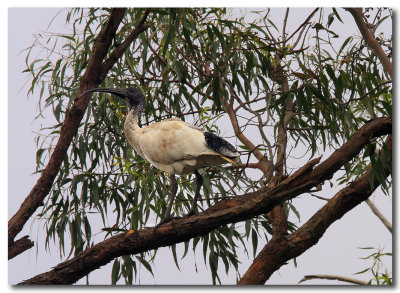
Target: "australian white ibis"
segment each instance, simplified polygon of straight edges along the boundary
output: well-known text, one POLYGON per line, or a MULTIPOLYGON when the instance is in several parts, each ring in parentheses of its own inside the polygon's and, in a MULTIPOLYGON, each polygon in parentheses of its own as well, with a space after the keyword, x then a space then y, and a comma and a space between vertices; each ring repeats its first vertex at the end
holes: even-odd
POLYGON ((177 190, 177 185, 175 174, 184 175, 194 173, 196 177, 196 189, 191 208, 186 216, 188 216, 196 213, 196 204, 199 197, 203 179, 198 170, 205 167, 219 165, 228 162, 234 163, 238 161, 239 154, 235 148, 228 142, 220 137, 183 121, 177 118, 172 118, 161 121, 142 128, 138 125, 138 119, 144 108, 145 101, 144 96, 140 90, 136 88, 116 89, 112 88, 95 88, 84 92, 81 96, 93 92, 106 92, 117 96, 126 100, 129 104, 129 110, 124 125, 124 133, 128 142, 139 155, 147 160, 155 167, 170 174, 171 184, 170 200, 167 209, 166 213, 157 227, 162 224, 171 220, 171 210, 177 190))

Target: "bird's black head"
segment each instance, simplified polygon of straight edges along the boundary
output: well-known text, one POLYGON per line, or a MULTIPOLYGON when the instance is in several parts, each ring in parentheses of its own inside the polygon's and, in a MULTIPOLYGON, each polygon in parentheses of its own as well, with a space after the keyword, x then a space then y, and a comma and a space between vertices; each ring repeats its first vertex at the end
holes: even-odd
POLYGON ((130 87, 125 89, 109 88, 96 88, 88 90, 82 93, 81 97, 82 96, 88 93, 95 92, 105 92, 116 95, 117 96, 124 99, 129 103, 130 109, 135 108, 136 112, 140 112, 143 110, 144 104, 144 96, 140 89, 131 87, 130 87))

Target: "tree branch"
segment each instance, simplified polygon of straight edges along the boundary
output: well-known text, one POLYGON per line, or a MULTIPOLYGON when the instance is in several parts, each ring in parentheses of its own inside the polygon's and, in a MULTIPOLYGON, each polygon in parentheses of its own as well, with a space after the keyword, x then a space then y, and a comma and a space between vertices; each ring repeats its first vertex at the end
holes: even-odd
POLYGON ((379 43, 376 39, 372 31, 368 22, 364 21, 364 16, 361 8, 346 8, 352 15, 365 41, 367 45, 374 53, 378 57, 387 73, 392 77, 392 64, 379 43))
POLYGON ((372 202, 370 199, 368 199, 365 201, 371 209, 374 214, 378 217, 388 230, 392 233, 392 226, 391 224, 383 215, 372 202))
MULTIPOLYGON (((294 107, 295 103, 292 96, 291 95, 283 106, 283 110, 285 111, 285 115, 280 119, 278 126, 278 131, 276 143, 277 147, 276 161, 275 166, 275 175, 271 183, 275 185, 280 183, 283 179, 285 175, 284 165, 286 165, 287 145, 287 127, 289 123, 295 115, 294 107)), ((275 207, 268 214, 272 221, 271 220, 273 231, 273 237, 279 234, 287 234, 287 214, 286 214, 282 204, 275 207)), ((284 73, 280 82, 282 90, 283 95, 289 91, 289 86, 287 77, 284 73)), ((282 37, 284 38, 284 34, 288 14, 289 10, 287 8, 286 12, 282 37)))
MULTIPOLYGON (((49 162, 35 185, 14 216, 8 221, 8 237, 9 245, 14 241, 15 237, 22 229, 27 220, 31 217, 38 207, 43 205, 43 201, 51 189, 52 185, 71 142, 78 128, 87 106, 89 98, 88 94, 82 98, 76 98, 61 129, 60 137, 50 158, 49 162)), ((106 56, 108 49, 111 44, 112 40, 125 12, 125 9, 113 9, 109 20, 102 31, 95 46, 90 60, 82 80, 79 92, 81 93, 87 88, 93 87, 101 82, 99 75, 102 60, 106 56)))
MULTIPOLYGON (((71 142, 77 131, 86 109, 91 96, 87 95, 75 99, 73 104, 69 111, 65 121, 61 129, 60 136, 48 163, 35 185, 18 210, 8 222, 8 245, 12 246, 16 235, 20 232, 27 221, 31 217, 38 207, 43 205, 43 201, 49 192, 61 166, 71 142)), ((105 76, 105 66, 102 62, 107 54, 115 35, 125 13, 126 8, 113 8, 110 14, 110 18, 100 33, 95 45, 94 45, 92 54, 85 72, 82 78, 79 90, 77 96, 79 97, 84 90, 99 86, 105 76)), ((111 59, 108 59, 106 64, 107 68, 111 68, 111 59)), ((123 54, 119 51, 112 56, 117 57, 123 54)), ((125 48, 129 44, 124 44, 125 48)), ((115 64, 116 59, 113 59, 115 64)))
POLYGON ((145 22, 147 18, 150 11, 150 9, 146 9, 138 24, 135 28, 126 38, 110 55, 108 59, 104 61, 101 72, 101 79, 104 79, 109 71, 117 61, 128 48, 137 37, 139 35, 149 27, 149 26, 145 24, 145 22))
POLYGON ((230 119, 234 132, 236 136, 248 149, 252 150, 253 153, 255 157, 259 160, 260 164, 260 170, 264 171, 264 172, 268 170, 268 165, 267 160, 264 156, 256 147, 244 134, 240 129, 239 123, 236 115, 231 104, 227 101, 225 99, 224 103, 226 111, 230 119))
POLYGON ((28 235, 27 235, 12 243, 12 245, 8 247, 8 258, 9 260, 13 258, 18 255, 34 246, 34 242, 30 240, 28 235))
POLYGON ((340 281, 354 284, 359 285, 368 285, 368 282, 352 278, 335 275, 328 275, 323 274, 319 275, 305 275, 303 279, 299 281, 299 283, 303 283, 302 282, 314 279, 321 279, 336 280, 340 281))
MULTIPOLYGON (((224 167, 224 169, 229 170, 233 170, 250 168, 255 169, 260 169, 261 167, 259 162, 255 162, 257 163, 244 163, 227 166, 224 167)), ((218 168, 210 167, 206 169, 208 170, 206 171, 213 172, 220 172, 220 170, 218 168)))
MULTIPOLYGON (((371 188, 370 177, 371 168, 369 168, 361 177, 351 183, 340 191, 331 199, 302 226, 295 232, 289 235, 280 235, 272 238, 256 257, 253 263, 238 283, 242 285, 249 284, 264 284, 269 279, 271 275, 289 260, 300 255, 318 242, 330 225, 356 206, 368 198, 379 185, 379 182, 375 181, 374 188, 371 188)), ((390 159, 392 151, 392 141, 390 136, 388 143, 388 148, 390 159)), ((387 177, 392 171, 386 168, 385 172, 387 177)), ((325 161, 312 171, 312 173, 316 172, 318 167, 327 162, 325 161)))
MULTIPOLYGON (((267 212, 284 201, 295 197, 305 192, 329 178, 342 166, 336 162, 346 162, 358 154, 364 145, 373 137, 391 133, 392 127, 392 117, 373 119, 355 133, 342 147, 335 152, 324 162, 314 168, 321 158, 312 160, 278 185, 270 189, 263 188, 255 192, 218 202, 207 210, 197 215, 172 221, 159 227, 155 232, 152 227, 136 231, 131 231, 115 235, 77 255, 73 258, 58 265, 48 272, 43 273, 21 283, 22 284, 72 284, 92 271, 106 264, 118 256, 138 253, 165 246, 187 241, 194 237, 206 234, 215 229, 224 225, 245 220, 267 212), (319 166, 324 166, 323 170, 319 166)), ((301 237, 303 232, 300 228, 297 232, 301 237)), ((290 237, 285 235, 283 239, 290 237)), ((278 237, 276 241, 282 238, 278 237)))

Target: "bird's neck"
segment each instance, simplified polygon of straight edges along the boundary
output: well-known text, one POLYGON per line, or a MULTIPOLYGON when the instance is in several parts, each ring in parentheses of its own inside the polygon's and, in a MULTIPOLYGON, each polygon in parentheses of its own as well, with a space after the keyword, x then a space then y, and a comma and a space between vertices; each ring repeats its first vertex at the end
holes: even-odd
POLYGON ((124 133, 127 140, 130 145, 139 155, 143 156, 139 144, 139 138, 142 133, 143 133, 143 129, 139 126, 138 122, 139 114, 133 107, 129 112, 126 118, 124 125, 124 133))
POLYGON ((137 112, 135 108, 133 108, 129 111, 124 124, 124 131, 131 130, 129 131, 134 131, 138 129, 140 129, 140 127, 138 123, 138 121, 140 113, 137 112))

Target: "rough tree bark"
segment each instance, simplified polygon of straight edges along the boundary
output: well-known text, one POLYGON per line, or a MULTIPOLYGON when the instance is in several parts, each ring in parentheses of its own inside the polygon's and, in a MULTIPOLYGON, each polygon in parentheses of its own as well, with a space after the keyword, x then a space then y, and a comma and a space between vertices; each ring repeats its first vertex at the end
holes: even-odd
POLYGON ((8 251, 8 259, 11 259, 18 255, 34 246, 34 242, 30 240, 28 235, 26 235, 19 239, 14 242, 13 245, 9 246, 8 251))
MULTIPOLYGON (((283 235, 275 239, 271 239, 257 256, 253 263, 238 283, 239 285, 254 284, 264 284, 272 274, 289 260, 300 255, 318 242, 330 225, 356 206, 367 199, 379 185, 379 181, 375 181, 374 188, 371 188, 370 177, 371 168, 369 168, 360 178, 354 181, 340 191, 331 199, 301 227, 295 232, 289 235, 283 235)), ((390 136, 387 143, 390 159, 392 151, 392 140, 390 136)), ((391 175, 391 170, 385 170, 386 176, 391 175)))
MULTIPOLYGON (((337 150, 325 161, 314 167, 319 162, 320 158, 312 160, 278 185, 269 189, 263 188, 256 192, 221 201, 202 213, 188 218, 178 219, 161 226, 155 233, 153 227, 135 231, 130 231, 113 236, 53 268, 50 272, 43 273, 21 283, 25 285, 32 284, 72 284, 92 271, 108 263, 116 257, 128 254, 134 254, 169 245, 186 241, 194 237, 208 233, 214 229, 227 224, 245 220, 267 212, 284 201, 295 197, 307 191, 328 179, 345 163, 358 154, 364 146, 372 138, 392 133, 392 116, 373 120, 367 123, 350 138, 341 148, 337 150)), ((309 237, 315 234, 321 236, 331 223, 342 216, 348 207, 358 205, 359 196, 348 196, 344 194, 333 200, 300 229, 294 234, 276 237, 275 241, 271 241, 266 245, 274 246, 274 250, 279 249, 279 261, 288 257, 284 254, 293 255, 307 249, 307 245, 318 239, 309 237), (330 219, 325 215, 331 215, 330 219)), ((360 191, 364 194, 370 190, 364 186, 365 181, 351 183, 348 192, 352 193, 360 191)), ((280 267, 283 263, 277 262, 280 267)))
MULTIPOLYGON (((60 136, 48 163, 37 182, 23 202, 18 210, 8 222, 8 240, 9 252, 14 252, 8 256, 11 258, 25 251, 20 249, 18 254, 15 253, 16 248, 12 246, 16 245, 15 238, 22 229, 25 224, 38 208, 43 205, 43 201, 50 191, 55 178, 65 157, 72 140, 76 133, 86 110, 91 95, 87 95, 79 97, 82 92, 93 87, 98 87, 112 66, 123 53, 132 41, 143 31, 148 27, 144 23, 149 12, 148 9, 144 14, 138 25, 132 32, 124 42, 111 53, 109 58, 103 63, 104 58, 106 57, 117 30, 122 20, 126 10, 125 8, 116 8, 111 11, 109 19, 100 34, 93 48, 93 52, 81 81, 80 87, 76 98, 71 108, 61 129, 60 136)), ((27 249, 33 246, 25 246, 27 249)), ((28 239, 25 235, 24 239, 28 239)))

